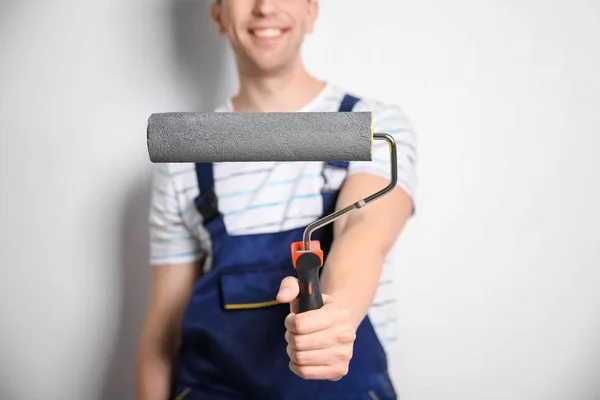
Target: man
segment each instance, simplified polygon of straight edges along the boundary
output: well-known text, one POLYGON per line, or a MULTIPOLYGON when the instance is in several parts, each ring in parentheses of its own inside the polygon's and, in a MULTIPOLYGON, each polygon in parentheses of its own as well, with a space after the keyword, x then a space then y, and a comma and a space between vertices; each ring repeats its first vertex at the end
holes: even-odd
POLYGON ((322 241, 327 253, 321 277, 325 303, 323 308, 296 315, 294 300, 299 292, 289 248, 310 222, 378 191, 389 183, 389 145, 376 143, 374 161, 342 163, 304 162, 278 162, 157 165, 150 216, 151 260, 153 267, 152 295, 139 347, 136 383, 137 399, 298 399, 310 396, 315 399, 396 399, 396 394, 387 374, 386 335, 385 324, 393 320, 393 290, 386 283, 392 273, 387 266, 393 245, 413 210, 415 136, 400 108, 349 95, 333 84, 313 77, 303 66, 299 51, 305 35, 312 32, 318 12, 318 2, 307 0, 222 0, 211 4, 213 20, 218 31, 227 37, 235 53, 239 77, 239 92, 216 111, 242 112, 373 111, 375 131, 393 134, 398 146, 399 182, 395 190, 372 204, 315 232, 313 238, 322 241))

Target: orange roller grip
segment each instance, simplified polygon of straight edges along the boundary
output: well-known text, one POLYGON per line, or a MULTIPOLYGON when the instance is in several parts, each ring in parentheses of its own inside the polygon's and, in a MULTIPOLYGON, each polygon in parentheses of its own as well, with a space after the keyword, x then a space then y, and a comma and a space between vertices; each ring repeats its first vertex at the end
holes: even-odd
MULTIPOLYGON (((292 260, 294 268, 296 268, 296 264, 297 260, 301 255, 306 253, 303 250, 303 242, 293 242, 291 245, 291 250, 292 260)), ((316 254, 319 258, 321 262, 321 266, 323 265, 323 261, 324 257, 320 246, 320 242, 316 240, 310 240, 311 248, 311 253, 316 254)))

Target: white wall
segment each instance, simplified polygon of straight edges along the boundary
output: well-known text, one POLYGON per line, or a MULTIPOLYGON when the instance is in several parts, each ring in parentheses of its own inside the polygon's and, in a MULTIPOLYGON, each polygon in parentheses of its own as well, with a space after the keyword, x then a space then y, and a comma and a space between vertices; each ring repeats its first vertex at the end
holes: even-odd
MULTIPOLYGON (((323 0, 319 27, 304 49, 309 67, 316 73, 363 94, 402 105, 420 134, 420 180, 418 213, 405 232, 398 256, 402 263, 397 272, 400 303, 398 352, 393 355, 393 375, 402 400, 591 400, 600 398, 600 195, 600 95, 600 3, 593 1, 422 0, 417 2, 323 0)), ((149 164, 145 146, 145 118, 154 111, 207 110, 235 89, 230 52, 215 37, 207 20, 207 1, 12 1, 0 4, 0 166, 1 170, 0 239, 0 399, 132 399, 133 356, 148 289, 145 219, 148 205, 149 164)))

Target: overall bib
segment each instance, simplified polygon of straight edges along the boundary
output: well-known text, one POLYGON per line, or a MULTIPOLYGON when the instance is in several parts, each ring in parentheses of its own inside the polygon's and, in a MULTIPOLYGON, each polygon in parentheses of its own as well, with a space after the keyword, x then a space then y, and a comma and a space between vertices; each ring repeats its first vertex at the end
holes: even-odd
MULTIPOLYGON (((396 394, 387 372, 386 355, 367 316, 358 328, 348 374, 338 381, 305 380, 289 370, 289 359, 286 348, 284 320, 289 313, 289 304, 279 304, 275 299, 282 280, 287 276, 297 276, 291 261, 290 243, 302 240, 304 227, 275 233, 234 236, 228 235, 214 190, 212 163, 197 163, 196 168, 200 194, 196 199, 196 209, 204 216, 203 224, 212 237, 212 268, 196 282, 182 324, 181 346, 175 366, 172 400, 231 400, 236 399, 263 400, 360 400, 395 400, 396 394)), ((326 257, 332 240, 332 223, 314 232, 312 239, 319 240, 326 257)), ((323 216, 334 212, 338 193, 322 191, 323 216)), ((358 99, 346 95, 340 106, 339 112, 351 112, 358 99)), ((348 162, 328 162, 326 168, 347 168, 348 162)))

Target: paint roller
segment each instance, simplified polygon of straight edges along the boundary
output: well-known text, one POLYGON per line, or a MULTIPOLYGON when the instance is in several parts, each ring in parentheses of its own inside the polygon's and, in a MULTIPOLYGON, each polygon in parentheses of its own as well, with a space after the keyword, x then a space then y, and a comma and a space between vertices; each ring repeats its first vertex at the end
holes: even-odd
POLYGON ((304 231, 302 241, 291 243, 290 247, 293 265, 297 272, 300 290, 297 304, 299 313, 323 307, 323 301, 319 277, 319 271, 325 260, 318 240, 311 240, 312 233, 348 213, 361 208, 392 191, 397 182, 397 158, 396 145, 392 135, 385 133, 375 133, 373 129, 373 114, 369 112, 278 112, 256 113, 216 112, 214 113, 170 112, 153 114, 148 118, 147 143, 151 163, 239 162, 281 161, 294 162, 318 161, 322 162, 337 161, 372 161, 374 140, 386 141, 389 145, 391 177, 390 183, 384 188, 308 225, 304 231))

